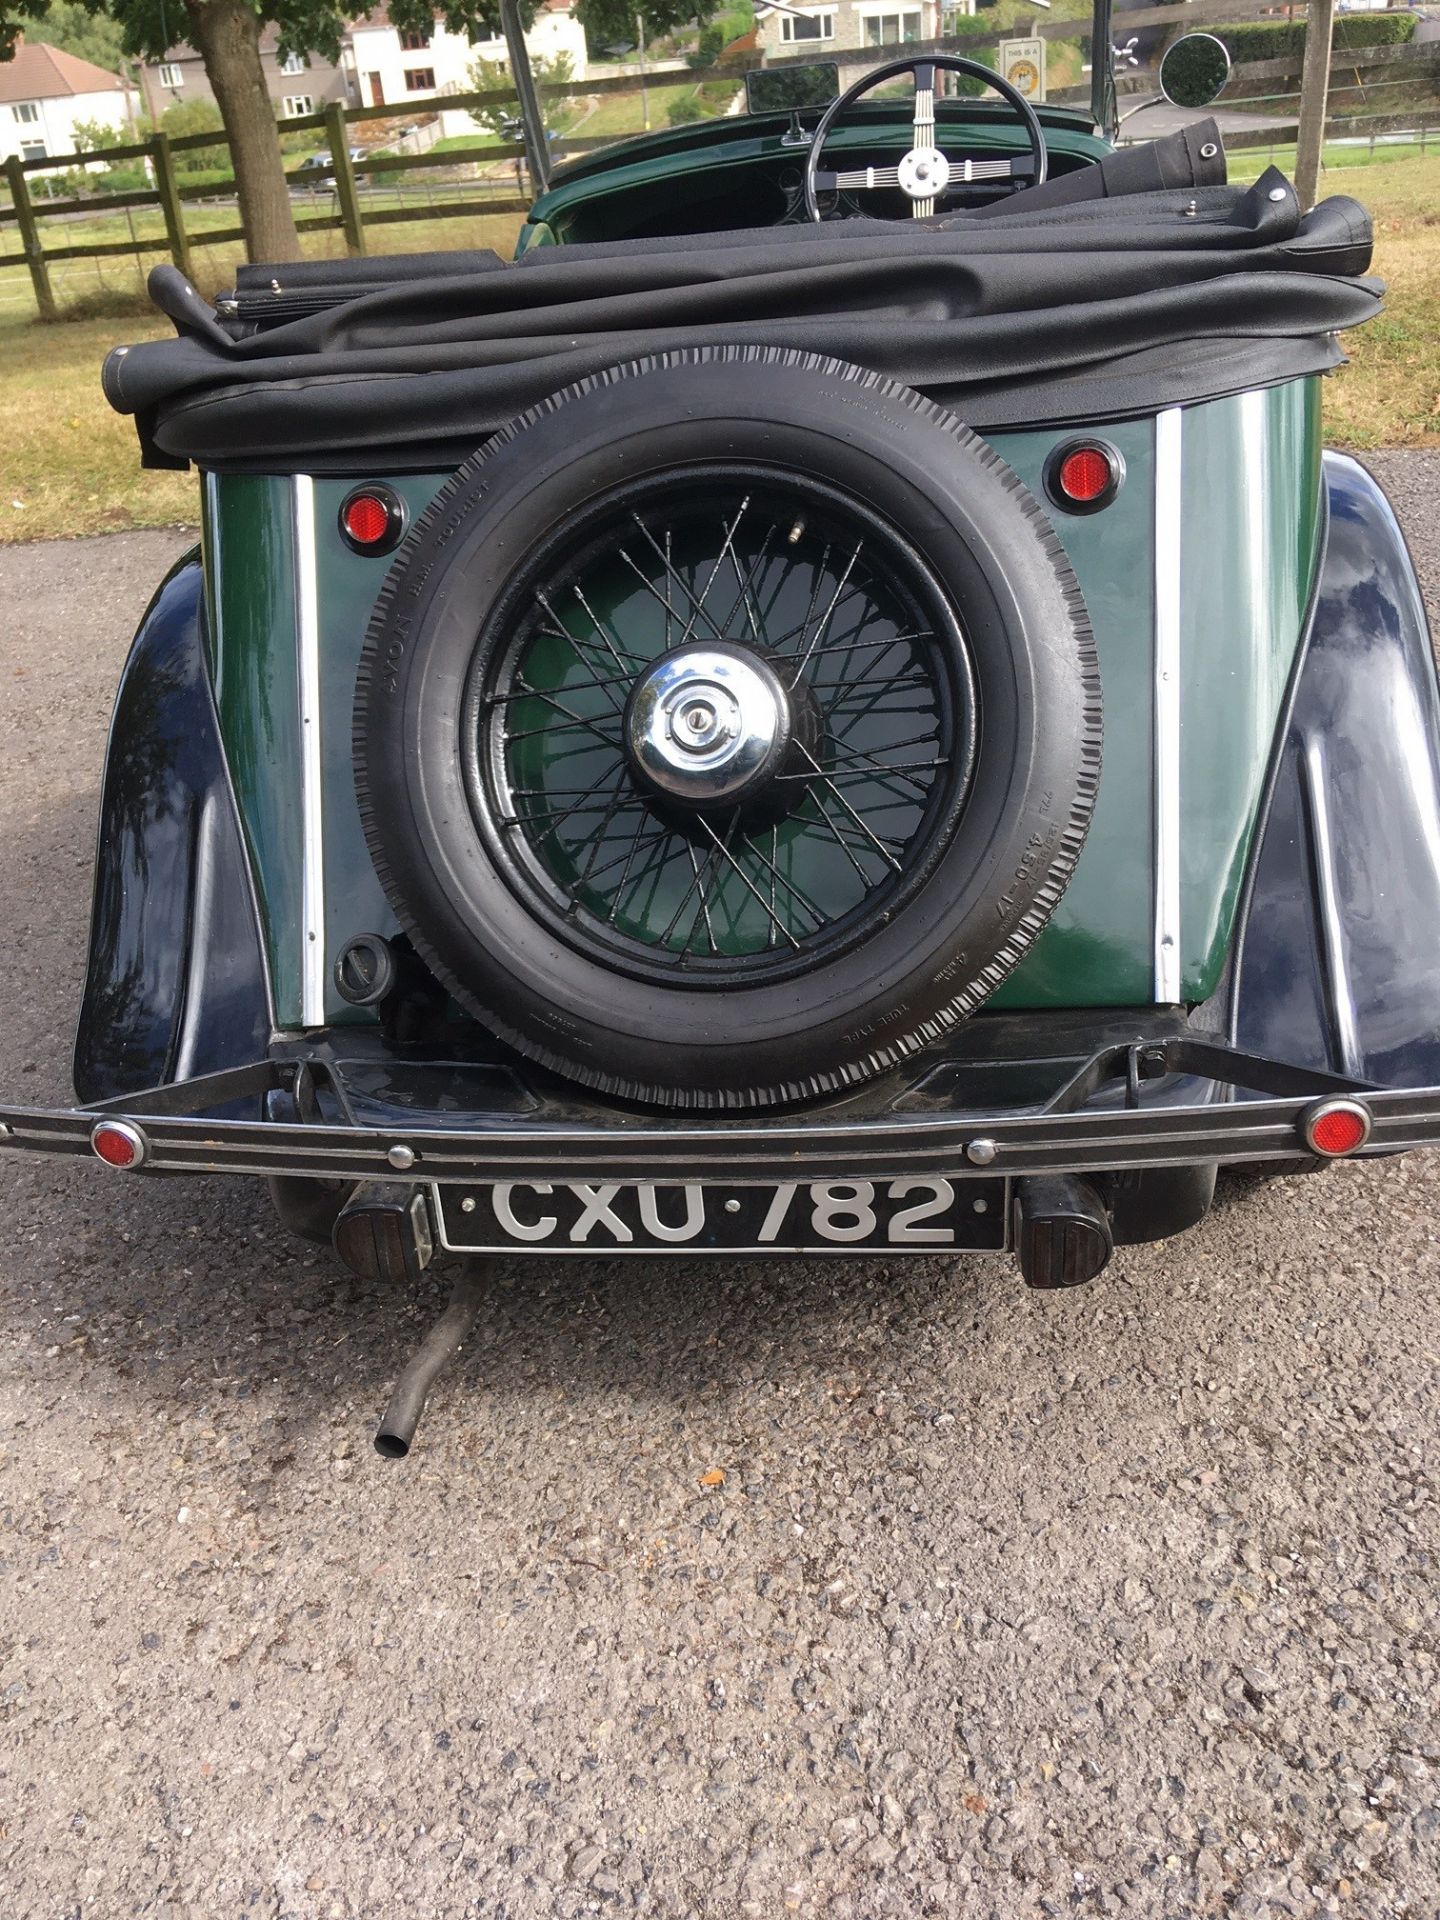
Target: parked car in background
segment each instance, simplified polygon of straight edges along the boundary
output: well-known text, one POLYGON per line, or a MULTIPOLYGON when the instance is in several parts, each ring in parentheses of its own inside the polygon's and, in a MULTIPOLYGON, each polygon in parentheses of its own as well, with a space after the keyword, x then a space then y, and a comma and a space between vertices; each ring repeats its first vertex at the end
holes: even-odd
MULTIPOLYGON (((306 156, 290 174, 291 181, 306 185, 316 185, 334 181, 335 165, 332 153, 327 149, 322 149, 306 156)), ((355 144, 348 149, 351 162, 365 158, 370 150, 355 144)))

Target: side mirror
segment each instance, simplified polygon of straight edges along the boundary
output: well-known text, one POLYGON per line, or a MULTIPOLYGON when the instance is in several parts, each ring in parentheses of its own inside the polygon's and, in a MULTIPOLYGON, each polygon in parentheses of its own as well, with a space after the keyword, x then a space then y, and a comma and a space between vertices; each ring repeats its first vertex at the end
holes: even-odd
POLYGON ((1232 63, 1227 48, 1214 34, 1194 31, 1177 38, 1165 52, 1159 64, 1159 86, 1166 99, 1176 106, 1198 108, 1209 105, 1219 96, 1229 78, 1232 63))

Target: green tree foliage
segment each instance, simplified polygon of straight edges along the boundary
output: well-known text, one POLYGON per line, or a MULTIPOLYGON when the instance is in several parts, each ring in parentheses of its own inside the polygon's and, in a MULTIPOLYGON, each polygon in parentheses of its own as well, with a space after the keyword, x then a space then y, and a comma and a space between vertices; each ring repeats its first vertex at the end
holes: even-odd
POLYGON ((754 28, 755 22, 753 0, 737 0, 736 4, 729 6, 720 13, 717 22, 723 34, 722 46, 749 33, 754 28))
POLYGON ((80 153, 93 152, 125 143, 128 137, 127 132, 121 128, 96 120, 76 121, 73 126, 73 136, 74 150, 80 153))
POLYGON ((647 43, 685 28, 698 20, 703 28, 719 9, 713 0, 666 0, 625 0, 579 0, 575 11, 592 48, 637 43, 637 15, 642 15, 647 43))
MULTIPOLYGON (((223 131, 223 121, 219 110, 213 102, 204 99, 177 100, 165 108, 161 118, 161 127, 173 139, 200 133, 223 131)), ((223 144, 212 147, 179 150, 172 155, 175 171, 182 175, 208 174, 226 166, 227 154, 223 144)))
POLYGON ((47 13, 26 31, 29 39, 56 47, 111 72, 116 72, 123 53, 123 27, 110 15, 93 13, 78 0, 53 0, 47 13))
MULTIPOLYGON (((504 90, 511 94, 510 100, 485 108, 472 109, 472 118, 497 135, 507 136, 519 115, 518 99, 514 96, 512 79, 507 62, 478 57, 469 64, 468 75, 470 89, 476 92, 504 90)), ((530 65, 543 106, 549 88, 564 84, 573 78, 573 65, 569 54, 563 51, 552 57, 533 56, 530 65)))
MULTIPOLYGON (((1306 29, 1304 22, 1274 22, 1206 25, 1205 30, 1223 41, 1236 63, 1292 56, 1298 65, 1303 56, 1306 29)), ((1418 16, 1405 12, 1364 12, 1339 15, 1335 18, 1332 44, 1335 49, 1355 48, 1407 43, 1414 38, 1418 16)))
POLYGON ((689 64, 697 69, 713 65, 727 41, 723 26, 718 22, 713 22, 701 31, 695 53, 690 56, 689 64))

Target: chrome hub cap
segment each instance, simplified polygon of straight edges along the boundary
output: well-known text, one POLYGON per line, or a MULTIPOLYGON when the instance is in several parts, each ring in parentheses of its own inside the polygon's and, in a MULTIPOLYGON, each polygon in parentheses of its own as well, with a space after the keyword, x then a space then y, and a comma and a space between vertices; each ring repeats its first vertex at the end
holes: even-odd
POLYGON ((699 807, 732 801, 758 787, 777 767, 791 736, 791 711, 785 689, 776 673, 755 654, 719 642, 680 648, 662 655, 636 684, 627 705, 624 724, 627 749, 635 770, 661 795, 699 807))

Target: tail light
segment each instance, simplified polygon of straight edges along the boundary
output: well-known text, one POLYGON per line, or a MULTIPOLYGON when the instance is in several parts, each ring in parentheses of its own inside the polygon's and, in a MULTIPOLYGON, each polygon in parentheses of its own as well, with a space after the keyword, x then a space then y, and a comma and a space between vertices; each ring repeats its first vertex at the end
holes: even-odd
POLYGON ((142 1131, 128 1122, 101 1120, 92 1129, 91 1144, 96 1156, 106 1164, 118 1170, 126 1171, 141 1167, 148 1155, 148 1143, 142 1131))
POLYGON ((1303 1137, 1310 1151, 1325 1158, 1346 1157, 1363 1147, 1370 1137, 1371 1121, 1368 1110, 1356 1100, 1335 1099, 1320 1102, 1306 1113, 1301 1124, 1303 1137))
POLYGON ((391 488, 375 483, 358 487, 347 495, 340 508, 339 525, 342 538, 353 551, 370 556, 385 555, 397 546, 404 532, 406 520, 404 504, 391 488))
POLYGON ((1098 511, 1113 500, 1124 478, 1124 461, 1118 450, 1103 441, 1086 439, 1068 442, 1053 451, 1047 463, 1045 475, 1046 487, 1052 501, 1067 512, 1081 514, 1098 511))

